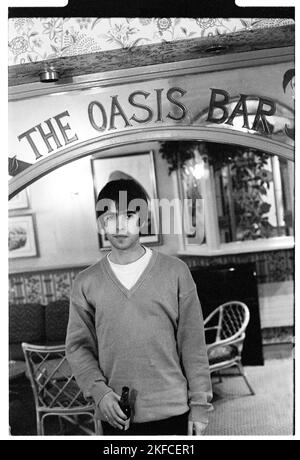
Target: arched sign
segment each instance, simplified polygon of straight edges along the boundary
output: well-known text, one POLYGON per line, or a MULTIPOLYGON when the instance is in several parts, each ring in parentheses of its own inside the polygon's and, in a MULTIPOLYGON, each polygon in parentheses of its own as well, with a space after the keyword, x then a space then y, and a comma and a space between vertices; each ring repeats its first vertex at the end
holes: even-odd
POLYGON ((119 84, 101 87, 101 81, 90 86, 64 92, 49 94, 10 102, 10 151, 9 156, 10 190, 11 197, 25 186, 54 169, 80 157, 121 145, 149 140, 164 140, 195 139, 251 146, 293 160, 294 156, 293 62, 283 62, 270 65, 251 66, 209 73, 193 71, 184 75, 171 75, 151 80, 141 78, 134 82, 119 84))

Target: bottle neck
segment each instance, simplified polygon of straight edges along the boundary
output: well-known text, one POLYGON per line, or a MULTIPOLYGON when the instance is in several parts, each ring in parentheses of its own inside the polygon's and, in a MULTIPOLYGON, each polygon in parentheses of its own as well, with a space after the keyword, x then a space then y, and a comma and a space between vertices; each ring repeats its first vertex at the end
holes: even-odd
POLYGON ((121 397, 121 401, 125 402, 129 401, 129 391, 127 390, 123 390, 122 393, 121 397))

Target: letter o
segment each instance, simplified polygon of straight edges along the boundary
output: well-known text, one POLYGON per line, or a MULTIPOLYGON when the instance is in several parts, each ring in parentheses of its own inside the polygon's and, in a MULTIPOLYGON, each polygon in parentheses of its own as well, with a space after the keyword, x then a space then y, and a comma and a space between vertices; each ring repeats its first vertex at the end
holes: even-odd
POLYGON ((89 120, 94 129, 98 131, 104 131, 107 127, 107 116, 105 110, 103 106, 100 102, 96 101, 91 101, 88 107, 88 112, 89 120), (94 108, 95 106, 99 108, 102 116, 102 126, 99 126, 96 122, 94 118, 94 108))

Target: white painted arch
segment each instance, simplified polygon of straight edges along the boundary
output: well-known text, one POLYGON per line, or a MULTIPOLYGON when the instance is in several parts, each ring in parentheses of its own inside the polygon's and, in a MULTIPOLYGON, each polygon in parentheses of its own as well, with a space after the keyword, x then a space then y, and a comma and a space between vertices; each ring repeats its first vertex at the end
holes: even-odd
POLYGON ((77 144, 69 148, 63 149, 40 160, 10 180, 9 187, 9 199, 32 183, 56 169, 85 156, 91 155, 95 153, 100 154, 117 147, 139 143, 153 141, 182 140, 195 140, 238 145, 256 148, 269 153, 294 161, 294 147, 290 145, 284 144, 266 137, 238 131, 230 130, 218 125, 211 127, 181 126, 161 126, 145 128, 134 128, 129 131, 112 132, 77 144))

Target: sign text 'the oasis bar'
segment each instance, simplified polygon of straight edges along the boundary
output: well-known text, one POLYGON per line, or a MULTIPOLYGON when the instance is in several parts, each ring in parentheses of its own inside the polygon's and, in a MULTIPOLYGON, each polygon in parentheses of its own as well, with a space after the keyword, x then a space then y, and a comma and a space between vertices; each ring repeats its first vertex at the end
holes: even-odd
MULTIPOLYGON (((187 116, 188 108, 182 103, 181 99, 188 91, 178 87, 173 87, 167 90, 160 88, 154 89, 152 93, 142 90, 138 90, 129 94, 128 98, 129 108, 120 102, 118 95, 110 96, 110 102, 107 107, 101 101, 93 100, 88 104, 87 113, 90 125, 98 132, 127 128, 148 123, 163 123, 167 120, 175 123, 190 120, 187 116), (163 100, 167 99, 167 114, 163 109, 166 105, 163 100), (135 110, 138 109, 138 115, 135 110)), ((254 120, 250 127, 247 105, 247 98, 254 98, 241 93, 238 101, 231 105, 229 92, 219 89, 211 89, 210 101, 206 123, 233 125, 234 118, 238 116, 243 118, 243 128, 268 134, 266 117, 274 114, 276 110, 275 102, 267 98, 256 97, 258 104, 254 120), (216 109, 218 113, 218 118, 215 114, 216 109)), ((70 117, 68 110, 66 110, 44 121, 45 127, 40 123, 18 136, 19 141, 26 140, 31 148, 37 161, 43 156, 37 145, 37 140, 42 141, 49 154, 80 139, 76 133, 72 134, 70 125, 66 118, 70 117)), ((197 108, 201 114, 201 108, 197 108)))

